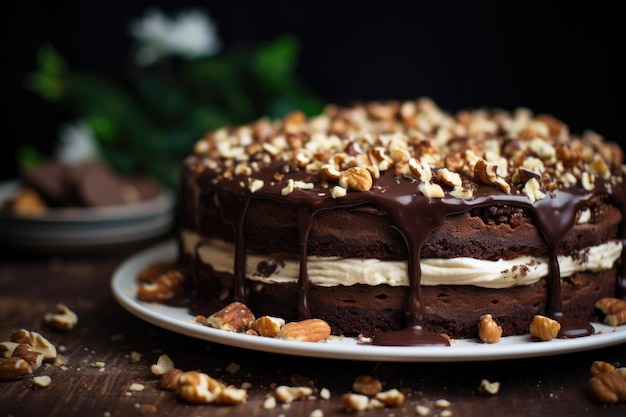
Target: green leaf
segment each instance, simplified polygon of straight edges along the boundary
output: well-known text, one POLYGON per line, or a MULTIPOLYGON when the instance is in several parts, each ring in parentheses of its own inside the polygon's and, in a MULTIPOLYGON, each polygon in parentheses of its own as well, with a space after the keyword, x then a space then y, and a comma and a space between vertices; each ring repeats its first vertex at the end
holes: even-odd
POLYGON ((46 100, 52 102, 59 102, 63 97, 65 92, 64 87, 64 78, 66 75, 66 66, 64 60, 51 45, 45 44, 38 49, 36 57, 38 68, 35 72, 27 74, 25 78, 25 84, 26 88, 36 93, 46 100))
POLYGON ((33 73, 26 77, 25 86, 26 88, 34 92, 49 102, 58 102, 62 100, 64 96, 64 88, 62 80, 56 77, 41 73, 33 73))
POLYGON ((164 76, 160 73, 147 71, 142 73, 138 81, 138 88, 143 97, 144 101, 155 114, 166 119, 175 119, 181 117, 189 110, 189 101, 186 92, 173 76, 164 76))
POLYGON ((233 124, 232 120, 225 112, 207 105, 195 107, 190 115, 191 126, 193 126, 193 131, 195 135, 195 140, 199 139, 199 137, 207 131, 214 130, 233 124))
POLYGON ((95 135, 102 141, 104 145, 110 144, 115 142, 116 135, 119 133, 114 122, 105 116, 97 114, 92 114, 88 116, 87 121, 92 129, 95 135))
POLYGON ((246 88, 243 75, 245 58, 238 54, 230 54, 222 58, 212 58, 199 60, 189 63, 185 69, 185 78, 189 83, 188 88, 193 91, 192 100, 199 105, 206 108, 211 102, 215 108, 220 108, 235 121, 247 121, 257 116, 257 111, 250 97, 250 93, 246 88))
POLYGON ((291 78, 294 69, 299 46, 294 37, 286 36, 264 45, 255 53, 252 65, 256 74, 266 81, 271 83, 275 86, 279 86, 287 79, 291 78))
POLYGON ((79 114, 87 120, 96 122, 93 126, 99 134, 110 144, 123 145, 127 147, 144 147, 151 148, 159 145, 160 138, 155 124, 133 98, 115 84, 104 78, 87 74, 76 73, 68 77, 67 90, 67 100, 73 111, 79 114))
POLYGON ((50 75, 57 76, 59 77, 66 73, 66 66, 65 61, 61 55, 57 52, 51 44, 45 44, 41 47, 40 47, 37 53, 37 59, 39 64, 41 68, 41 71, 50 75))
POLYGON ((22 167, 26 167, 35 166, 43 162, 45 158, 36 148, 30 145, 21 145, 17 150, 17 160, 18 166, 22 167))

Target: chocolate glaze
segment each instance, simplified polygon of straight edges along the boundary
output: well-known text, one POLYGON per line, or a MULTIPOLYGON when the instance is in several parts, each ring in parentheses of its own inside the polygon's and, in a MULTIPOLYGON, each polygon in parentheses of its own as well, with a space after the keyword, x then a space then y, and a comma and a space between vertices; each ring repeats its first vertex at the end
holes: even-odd
MULTIPOLYGON (((620 207, 622 214, 622 220, 620 234, 623 244, 626 244, 626 228, 623 221, 626 220, 626 184, 622 181, 612 185, 612 187, 605 187, 605 189, 618 207, 620 207), (615 191, 610 192, 611 189, 615 191)), ((621 264, 618 270, 619 273, 617 279, 616 296, 625 300, 626 300, 626 256, 623 252, 622 255, 621 264)))
POLYGON ((616 292, 618 297, 622 297, 621 298, 626 300, 626 275, 624 269, 624 261, 622 258, 622 267, 619 275, 617 281, 617 288, 616 292))
POLYGON ((235 240, 236 244, 235 253, 235 271, 240 271, 234 275, 233 288, 236 300, 245 301, 247 297, 246 288, 244 284, 246 259, 245 254, 245 244, 238 244, 245 242, 244 233, 244 221, 250 198, 245 195, 230 192, 218 188, 217 193, 221 216, 224 222, 232 226, 235 234, 235 240))
MULTIPOLYGON (((382 345, 450 345, 445 338, 429 333, 423 324, 424 308, 421 293, 420 255, 422 246, 431 233, 439 227, 447 216, 462 213, 473 208, 499 204, 516 206, 528 209, 532 214, 534 223, 541 232, 549 251, 548 301, 546 314, 561 323, 560 337, 569 338, 593 334, 593 329, 588 323, 574 322, 563 316, 559 267, 557 255, 560 240, 575 222, 578 210, 594 193, 577 186, 556 189, 531 205, 526 195, 514 188, 509 195, 491 186, 476 186, 473 199, 465 200, 452 197, 448 193, 441 199, 427 198, 419 192, 419 182, 399 177, 388 171, 375 180, 371 190, 362 192, 350 192, 342 198, 332 198, 329 189, 322 186, 320 177, 303 171, 291 172, 287 177, 296 181, 312 182, 315 188, 306 190, 294 189, 287 198, 281 195, 281 189, 286 186, 287 178, 277 182, 275 173, 286 173, 286 163, 280 162, 254 172, 253 177, 264 181, 264 187, 253 193, 245 186, 249 178, 236 176, 229 179, 221 178, 219 173, 208 169, 198 176, 188 169, 184 181, 194 181, 201 195, 214 195, 220 208, 222 220, 233 227, 236 249, 233 282, 235 300, 245 302, 247 298, 245 279, 245 261, 246 247, 243 226, 247 209, 252 199, 268 199, 286 205, 296 217, 300 258, 298 311, 302 319, 311 317, 308 301, 309 281, 307 266, 307 242, 316 214, 324 210, 353 207, 366 204, 374 204, 389 215, 391 226, 403 236, 408 249, 408 272, 410 288, 405 307, 406 329, 396 332, 389 332, 378 335, 372 343, 382 345)), ((595 194, 608 194, 624 211, 623 197, 624 193, 623 180, 616 185, 596 184, 595 194)), ((618 280, 618 292, 623 298, 626 294, 625 262, 622 258, 621 276, 618 280)), ((208 202, 201 198, 195 213, 201 213, 208 202)))

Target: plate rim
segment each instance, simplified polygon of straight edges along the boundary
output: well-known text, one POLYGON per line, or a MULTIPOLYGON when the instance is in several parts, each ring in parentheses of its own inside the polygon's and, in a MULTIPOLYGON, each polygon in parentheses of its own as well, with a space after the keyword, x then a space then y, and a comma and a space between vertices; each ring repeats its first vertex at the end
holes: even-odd
MULTIPOLYGON (((156 197, 128 205, 119 205, 96 207, 58 208, 47 208, 45 216, 34 216, 17 215, 5 210, 0 210, 0 221, 20 222, 32 224, 46 224, 57 225, 70 224, 103 223, 132 220, 149 216, 166 213, 172 210, 175 204, 175 194, 167 188, 162 188, 161 192, 156 197)), ((13 179, 0 182, 0 209, 19 185, 19 179, 13 179)))
POLYGON ((514 359, 557 355, 596 349, 619 344, 626 343, 626 326, 614 328, 600 323, 591 323, 598 333, 593 335, 572 339, 556 339, 546 342, 531 341, 529 335, 503 337, 498 344, 486 344, 474 339, 454 339, 450 347, 428 347, 377 346, 357 344, 355 339, 350 337, 332 337, 329 341, 317 343, 268 338, 224 331, 193 323, 193 316, 183 307, 172 307, 161 304, 142 302, 136 299, 136 275, 142 267, 158 260, 175 260, 178 252, 178 246, 175 239, 171 239, 142 250, 121 262, 112 274, 110 285, 114 298, 126 310, 140 319, 161 328, 198 339, 229 346, 251 350, 299 356, 331 359, 392 362, 466 362, 514 359))

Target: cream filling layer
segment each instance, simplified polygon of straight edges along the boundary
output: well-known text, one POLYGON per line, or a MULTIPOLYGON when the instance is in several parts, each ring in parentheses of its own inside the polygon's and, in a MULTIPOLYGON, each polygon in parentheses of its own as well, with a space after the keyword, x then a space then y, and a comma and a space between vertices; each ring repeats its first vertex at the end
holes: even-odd
MULTIPOLYGON (((470 285, 488 288, 504 288, 533 284, 548 274, 548 259, 526 256, 513 259, 492 261, 465 257, 449 259, 430 258, 421 260, 421 284, 426 286, 445 285, 470 285)), ((384 261, 376 259, 321 257, 307 257, 307 268, 310 283, 319 286, 329 286, 363 284, 374 286, 384 284, 392 286, 408 286, 407 262, 403 261, 384 261)), ((581 271, 599 272, 611 268, 621 255, 622 249, 621 241, 616 240, 581 250, 577 256, 559 256, 560 276, 564 278, 581 271)), ((292 283, 298 281, 300 261, 288 258, 248 253, 246 257, 246 275, 249 280, 267 283, 292 283), (268 277, 262 276, 258 270, 258 265, 270 261, 276 261, 276 270, 268 277)), ((233 273, 234 265, 234 245, 214 239, 204 240, 196 234, 188 231, 182 231, 183 250, 189 255, 198 256, 201 262, 211 265, 216 271, 233 273)))

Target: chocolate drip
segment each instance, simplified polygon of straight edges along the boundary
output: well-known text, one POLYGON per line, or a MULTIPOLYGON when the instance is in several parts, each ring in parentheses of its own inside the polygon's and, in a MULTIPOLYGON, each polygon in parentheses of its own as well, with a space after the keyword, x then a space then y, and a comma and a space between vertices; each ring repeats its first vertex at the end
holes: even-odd
POLYGON ((574 225, 576 214, 583 202, 589 198, 590 194, 579 194, 572 192, 559 192, 536 202, 533 207, 536 221, 548 247, 549 261, 547 315, 561 323, 561 329, 558 337, 567 338, 578 337, 593 334, 594 330, 589 323, 563 316, 563 306, 561 294, 561 288, 560 267, 558 261, 558 246, 566 232, 574 225))
POLYGON ((298 280, 299 292, 298 311, 301 318, 310 318, 311 314, 308 300, 309 286, 309 282, 307 262, 307 258, 308 236, 313 224, 313 215, 306 207, 298 207, 296 210, 296 218, 298 234, 299 252, 300 263, 298 280))
POLYGON ((224 222, 230 224, 233 228, 235 240, 235 260, 233 282, 233 294, 234 300, 246 303, 247 299, 247 286, 245 285, 246 261, 246 248, 244 230, 244 222, 247 210, 250 200, 249 196, 242 194, 219 189, 217 194, 220 207, 220 213, 224 222))
POLYGON ((421 288, 421 268, 420 263, 422 246, 430 234, 441 225, 445 214, 442 210, 432 209, 431 200, 424 199, 414 194, 408 198, 402 198, 398 195, 394 198, 378 198, 375 203, 391 217, 393 227, 399 231, 404 238, 408 249, 408 262, 409 292, 407 297, 405 310, 406 320, 406 328, 397 332, 388 332, 377 335, 373 340, 374 345, 390 345, 449 346, 449 341, 441 336, 433 334, 427 331, 424 325, 425 307, 423 303, 421 288))
POLYGON ((622 265, 620 273, 620 274, 617 279, 617 292, 616 290, 617 297, 619 297, 625 300, 626 300, 626 275, 624 269, 625 269, 624 264, 624 260, 623 256, 621 261, 622 265))
MULTIPOLYGON (((626 205, 623 197, 626 196, 626 185, 623 180, 615 184, 612 185, 616 192, 608 193, 617 206, 620 207, 623 221, 620 226, 620 234, 622 241, 622 245, 626 244, 626 227, 624 223, 626 220, 626 205)), ((616 286, 616 297, 626 300, 626 251, 622 251, 616 286)))

